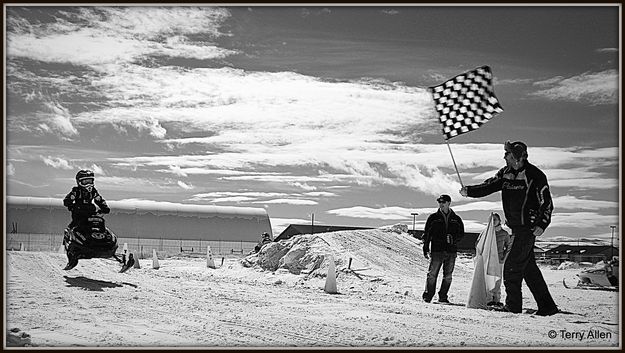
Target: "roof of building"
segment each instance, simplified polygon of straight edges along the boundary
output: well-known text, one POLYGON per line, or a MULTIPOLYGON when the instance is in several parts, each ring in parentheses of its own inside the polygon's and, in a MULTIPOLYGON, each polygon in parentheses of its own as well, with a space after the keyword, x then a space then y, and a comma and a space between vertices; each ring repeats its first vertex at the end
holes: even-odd
POLYGON ((618 254, 618 248, 604 245, 571 245, 563 244, 551 249, 545 252, 549 255, 552 254, 582 254, 587 255, 598 254, 602 254, 614 248, 618 254))
MULTIPOLYGON (((147 211, 157 212, 159 215, 183 213, 188 214, 192 213, 203 214, 227 214, 245 216, 267 216, 267 211, 263 208, 206 205, 194 204, 186 204, 160 201, 140 200, 135 200, 113 201, 107 200, 107 203, 113 211, 137 212, 141 213, 147 211)), ((63 199, 36 197, 12 196, 6 196, 6 202, 14 207, 20 207, 24 208, 33 207, 63 207, 63 199)))
POLYGON ((301 224, 290 224, 287 228, 282 231, 275 239, 276 241, 289 239, 295 235, 304 234, 319 233, 339 231, 348 230, 355 230, 374 229, 371 227, 343 226, 321 225, 301 224))

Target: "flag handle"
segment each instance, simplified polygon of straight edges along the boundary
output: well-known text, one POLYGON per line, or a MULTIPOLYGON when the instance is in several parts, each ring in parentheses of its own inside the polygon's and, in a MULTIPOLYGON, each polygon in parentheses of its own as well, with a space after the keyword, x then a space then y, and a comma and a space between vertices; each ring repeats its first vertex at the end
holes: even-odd
POLYGON ((458 177, 460 183, 463 188, 464 186, 460 176, 456 163, 451 149, 449 144, 447 140, 445 141, 449 150, 452 160, 453 163, 458 177))

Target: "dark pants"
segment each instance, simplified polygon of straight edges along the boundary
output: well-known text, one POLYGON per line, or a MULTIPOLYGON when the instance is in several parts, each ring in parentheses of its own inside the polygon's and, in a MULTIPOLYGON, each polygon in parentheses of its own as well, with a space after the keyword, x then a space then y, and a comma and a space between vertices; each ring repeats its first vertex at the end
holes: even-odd
POLYGON ((535 237, 529 227, 512 228, 513 245, 504 265, 504 282, 506 293, 506 305, 511 312, 520 313, 522 310, 522 282, 524 279, 537 304, 539 312, 548 312, 557 308, 557 307, 549 291, 541 272, 536 263, 533 248, 534 250, 535 237))
POLYGON ((439 301, 448 299, 448 293, 452 280, 452 275, 455 265, 456 253, 442 252, 432 252, 426 281, 426 287, 423 296, 423 300, 430 301, 434 295, 436 287, 436 282, 441 266, 443 269, 443 279, 438 294, 439 301))

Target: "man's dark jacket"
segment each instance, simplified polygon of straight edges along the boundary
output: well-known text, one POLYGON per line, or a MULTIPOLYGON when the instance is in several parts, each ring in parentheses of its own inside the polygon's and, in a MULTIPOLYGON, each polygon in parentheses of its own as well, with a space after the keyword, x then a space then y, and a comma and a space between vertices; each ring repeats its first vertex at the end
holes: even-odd
POLYGON ((529 227, 538 226, 544 230, 550 225, 553 205, 546 176, 542 171, 526 160, 524 167, 518 170, 509 167, 505 167, 499 170, 494 177, 487 179, 480 185, 467 186, 467 197, 482 197, 502 190, 502 201, 507 225, 513 228, 524 226, 529 227))
POLYGON ((72 222, 70 223, 70 227, 75 226, 95 213, 96 209, 92 202, 95 202, 99 207, 101 212, 107 214, 111 211, 105 200, 101 196, 94 186, 90 192, 83 188, 76 186, 74 186, 70 192, 66 196, 63 201, 64 206, 71 212, 72 218, 72 222))
POLYGON ((449 252, 453 253, 457 252, 457 243, 464 235, 464 226, 462 220, 454 211, 450 209, 447 222, 445 221, 445 217, 440 209, 435 213, 431 214, 426 221, 425 230, 423 240, 423 248, 424 252, 449 252), (450 238, 451 242, 448 242, 447 236, 448 234, 452 236, 450 238))

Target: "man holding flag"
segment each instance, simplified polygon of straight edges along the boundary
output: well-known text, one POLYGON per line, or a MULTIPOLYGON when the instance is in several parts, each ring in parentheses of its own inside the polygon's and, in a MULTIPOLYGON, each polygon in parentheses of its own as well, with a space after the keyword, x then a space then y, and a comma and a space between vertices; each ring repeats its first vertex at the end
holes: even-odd
POLYGON ((463 186, 460 191, 461 195, 467 197, 483 197, 498 191, 502 191, 502 203, 508 226, 512 229, 512 235, 514 239, 510 253, 504 265, 504 284, 506 288, 506 304, 503 310, 515 313, 522 313, 522 283, 524 279, 538 305, 537 315, 548 316, 558 313, 559 311, 548 289, 541 272, 536 263, 533 250, 536 237, 541 235, 550 223, 553 206, 546 176, 542 171, 527 160, 528 156, 526 144, 520 141, 513 142, 507 141, 504 146, 505 151, 504 158, 507 165, 498 171, 495 176, 486 180, 482 184, 470 186, 463 186))
MULTIPOLYGON (((550 294, 541 272, 537 266, 533 251, 535 237, 541 235, 550 223, 553 207, 546 176, 542 171, 527 161, 527 145, 520 141, 506 142, 504 147, 507 166, 498 171, 496 175, 477 186, 463 186, 448 140, 457 136, 477 129, 503 110, 495 94, 492 82, 493 76, 489 66, 482 66, 456 76, 439 85, 429 88, 435 104, 435 109, 461 185, 460 195, 467 197, 482 197, 501 190, 503 206, 508 225, 512 230, 512 235, 515 239, 504 266, 504 281, 507 296, 504 310, 516 313, 522 312, 522 300, 521 287, 524 279, 538 304, 538 315, 548 316, 560 312, 550 294)), ((492 218, 489 224, 492 230, 492 218)))

